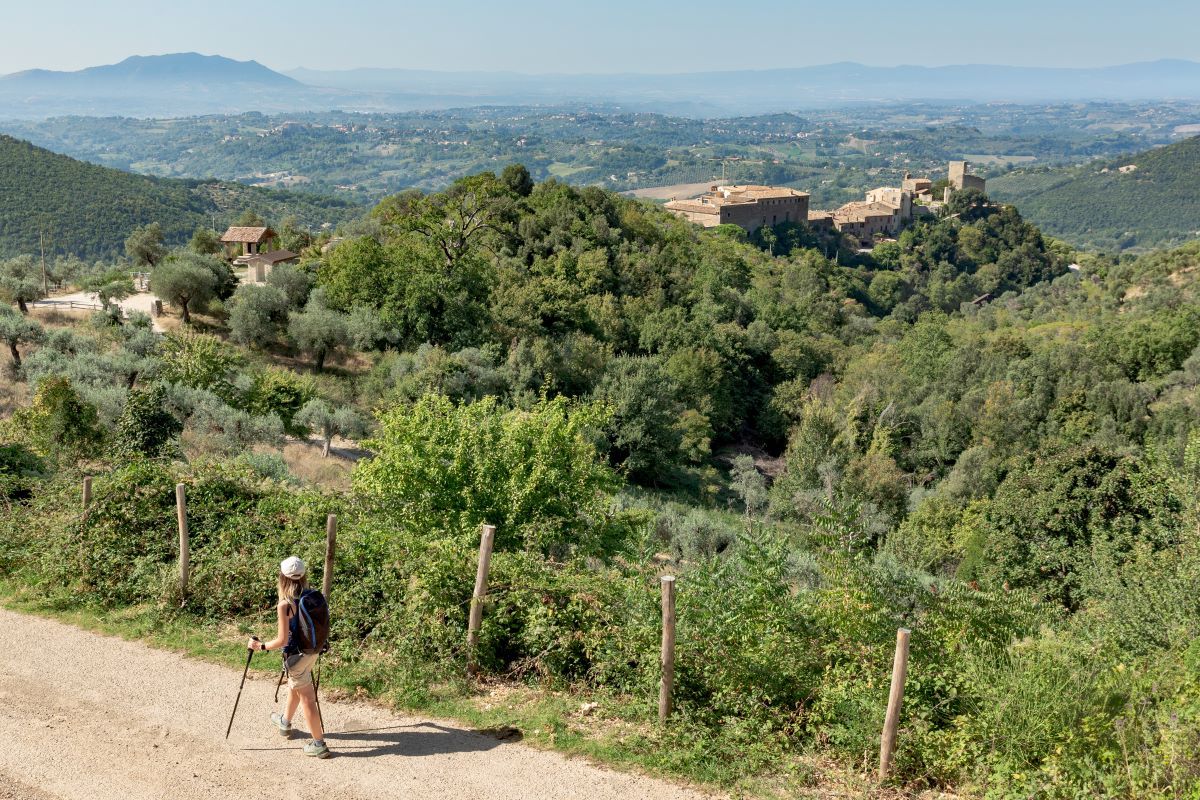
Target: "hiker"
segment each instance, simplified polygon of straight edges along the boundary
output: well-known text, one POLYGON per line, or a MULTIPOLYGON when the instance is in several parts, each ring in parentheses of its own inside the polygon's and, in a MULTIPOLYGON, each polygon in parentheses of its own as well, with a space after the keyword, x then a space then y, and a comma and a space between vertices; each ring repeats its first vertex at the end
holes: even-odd
POLYGON ((302 748, 305 755, 326 759, 331 754, 324 741, 324 734, 312 676, 312 670, 326 642, 328 631, 328 613, 321 593, 307 588, 306 565, 299 557, 291 556, 281 561, 278 579, 277 636, 266 643, 252 637, 246 646, 255 651, 283 650, 284 664, 289 690, 284 714, 272 713, 271 721, 285 738, 291 738, 293 720, 298 706, 302 706, 312 739, 302 748), (310 609, 311 605, 318 605, 323 617, 324 630, 313 631, 314 627, 310 609))

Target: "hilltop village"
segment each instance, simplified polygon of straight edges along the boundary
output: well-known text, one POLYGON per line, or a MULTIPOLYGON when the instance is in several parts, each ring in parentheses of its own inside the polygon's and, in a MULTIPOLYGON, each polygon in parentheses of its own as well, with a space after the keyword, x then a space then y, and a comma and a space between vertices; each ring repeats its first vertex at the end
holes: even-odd
POLYGON ((713 185, 707 193, 693 199, 668 201, 665 207, 679 216, 706 227, 728 224, 738 225, 750 233, 763 226, 791 222, 806 222, 816 230, 833 230, 856 239, 863 248, 870 248, 879 239, 894 237, 916 217, 935 214, 954 192, 969 189, 986 191, 985 178, 970 174, 968 162, 951 161, 948 168, 948 177, 940 199, 935 197, 935 184, 930 178, 915 178, 906 172, 901 187, 880 187, 867 192, 864 200, 847 203, 833 211, 809 209, 809 194, 791 188, 754 185, 713 185))

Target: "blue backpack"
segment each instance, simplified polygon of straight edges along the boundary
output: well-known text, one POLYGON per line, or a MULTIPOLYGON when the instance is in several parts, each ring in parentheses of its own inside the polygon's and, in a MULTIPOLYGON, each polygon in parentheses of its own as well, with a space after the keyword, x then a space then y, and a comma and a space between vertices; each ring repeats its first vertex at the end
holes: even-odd
POLYGON ((327 652, 329 648, 329 609, 322 592, 312 589, 305 589, 298 600, 294 602, 294 611, 289 621, 288 641, 283 651, 285 655, 310 654, 327 652))

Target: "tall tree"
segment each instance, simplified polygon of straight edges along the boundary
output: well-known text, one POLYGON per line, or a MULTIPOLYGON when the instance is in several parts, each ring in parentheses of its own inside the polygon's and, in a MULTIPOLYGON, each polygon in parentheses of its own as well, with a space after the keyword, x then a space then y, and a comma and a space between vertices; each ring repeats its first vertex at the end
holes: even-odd
POLYGON ((125 245, 126 255, 139 267, 148 267, 152 268, 158 265, 167 255, 162 228, 157 222, 135 229, 126 240, 125 245))
POLYGON ((198 227, 194 232, 189 243, 189 248, 196 253, 203 255, 215 255, 221 252, 222 246, 219 234, 211 229, 203 227, 198 227))

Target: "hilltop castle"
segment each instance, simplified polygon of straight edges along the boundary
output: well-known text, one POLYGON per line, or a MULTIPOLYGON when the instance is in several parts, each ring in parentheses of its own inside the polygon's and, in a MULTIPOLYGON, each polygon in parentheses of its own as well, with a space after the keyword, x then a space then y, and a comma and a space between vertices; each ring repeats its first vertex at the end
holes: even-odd
POLYGON ((690 200, 672 200, 664 207, 683 218, 706 227, 735 223, 751 234, 760 227, 788 222, 806 222, 815 228, 836 230, 840 233, 856 238, 862 247, 870 247, 876 238, 895 236, 917 216, 931 214, 955 192, 967 189, 986 190, 986 179, 970 174, 966 161, 951 161, 948 167, 948 183, 940 201, 933 197, 933 180, 905 175, 901 187, 880 187, 866 192, 865 200, 850 202, 833 211, 809 210, 809 194, 788 188, 753 185, 712 186, 706 194, 690 200))
POLYGON ((736 224, 751 233, 764 225, 774 225, 786 222, 807 222, 809 215, 809 194, 788 188, 753 185, 713 185, 708 193, 691 200, 673 200, 665 204, 667 209, 688 220, 706 227, 714 227, 721 224, 736 224))

